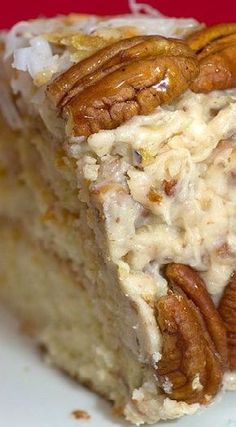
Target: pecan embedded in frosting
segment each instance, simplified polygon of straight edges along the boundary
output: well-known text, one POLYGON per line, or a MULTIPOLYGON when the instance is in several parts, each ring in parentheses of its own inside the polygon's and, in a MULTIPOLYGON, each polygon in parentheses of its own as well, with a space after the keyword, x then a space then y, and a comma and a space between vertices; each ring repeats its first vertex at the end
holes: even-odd
POLYGON ((195 92, 208 92, 213 90, 217 90, 231 88, 236 86, 236 23, 230 23, 226 24, 220 24, 202 29, 195 32, 186 38, 186 41, 193 51, 195 51, 199 60, 200 70, 199 74, 191 86, 191 89, 195 92))
POLYGON ((173 293, 161 298, 156 305, 157 318, 163 338, 162 358, 157 364, 155 371, 161 386, 167 395, 172 399, 189 403, 208 403, 211 397, 215 396, 219 389, 222 381, 222 371, 219 359, 216 355, 211 342, 197 310, 193 303, 184 296, 173 293))
POLYGON ((68 120, 70 134, 78 136, 87 136, 102 129, 112 129, 118 126, 135 115, 151 113, 158 105, 170 101, 185 91, 198 74, 198 63, 192 50, 182 41, 155 36, 139 36, 122 40, 100 50, 90 57, 73 66, 49 86, 48 93, 54 104, 60 107, 64 115, 68 120))
POLYGON ((221 385, 224 370, 228 365, 228 353, 226 331, 223 323, 198 273, 190 267, 182 264, 171 263, 166 267, 166 275, 170 288, 169 294, 161 298, 156 304, 156 316, 163 338, 163 346, 162 357, 155 367, 156 374, 162 388, 172 399, 184 401, 188 403, 207 403, 218 391, 221 385), (170 387, 166 389, 166 381, 170 387))
POLYGON ((171 286, 180 288, 187 297, 191 299, 199 310, 203 319, 209 334, 221 359, 222 365, 225 369, 228 364, 228 354, 226 330, 219 314, 211 298, 203 281, 195 270, 185 264, 172 263, 167 266, 166 271, 166 276, 171 286))

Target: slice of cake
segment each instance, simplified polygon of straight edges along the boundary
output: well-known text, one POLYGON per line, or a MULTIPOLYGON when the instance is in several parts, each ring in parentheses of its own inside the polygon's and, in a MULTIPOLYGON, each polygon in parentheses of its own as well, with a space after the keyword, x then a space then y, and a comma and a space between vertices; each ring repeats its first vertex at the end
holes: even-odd
POLYGON ((71 15, 66 17, 20 22, 9 31, 1 33, 1 106, 2 116, 0 130, 0 299, 32 332, 37 342, 45 348, 49 360, 72 376, 113 402, 117 411, 135 424, 150 423, 194 413, 200 406, 209 404, 222 388, 236 388, 236 235, 236 59, 236 24, 223 24, 208 28, 194 20, 130 15, 105 19, 89 16, 71 15))

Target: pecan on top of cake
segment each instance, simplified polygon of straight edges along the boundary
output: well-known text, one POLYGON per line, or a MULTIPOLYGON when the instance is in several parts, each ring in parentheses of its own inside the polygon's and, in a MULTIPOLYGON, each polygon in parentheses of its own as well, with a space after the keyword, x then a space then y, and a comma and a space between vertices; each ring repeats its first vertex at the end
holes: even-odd
POLYGON ((197 58, 193 51, 183 41, 157 36, 138 36, 116 42, 98 51, 88 58, 74 65, 48 86, 48 94, 54 104, 61 108, 63 114, 68 120, 68 131, 76 136, 87 136, 102 129, 112 129, 118 126, 135 115, 152 113, 156 107, 163 103, 170 102, 186 90, 197 76, 199 70, 197 58))
POLYGON ((200 72, 199 74, 191 86, 191 89, 195 92, 209 92, 213 90, 232 88, 236 86, 236 23, 223 24, 223 23, 196 31, 186 38, 186 41, 191 48, 196 52, 200 67, 200 72))
POLYGON ((153 112, 156 107, 164 103, 170 102, 189 88, 195 92, 209 92, 213 90, 230 88, 236 86, 236 24, 221 24, 210 27, 202 28, 189 35, 184 41, 158 36, 147 36, 143 35, 125 38, 111 43, 107 46, 100 48, 89 57, 80 61, 53 81, 49 86, 47 92, 54 104, 60 108, 63 115, 68 121, 67 132, 75 136, 88 136, 102 129, 113 129, 134 116, 153 112))

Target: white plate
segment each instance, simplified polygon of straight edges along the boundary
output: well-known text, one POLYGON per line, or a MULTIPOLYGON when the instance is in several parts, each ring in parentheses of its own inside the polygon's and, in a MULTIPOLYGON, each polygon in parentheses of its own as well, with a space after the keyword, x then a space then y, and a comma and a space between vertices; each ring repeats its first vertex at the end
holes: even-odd
MULTIPOLYGON (((85 427, 104 427, 129 426, 130 424, 112 416, 111 406, 101 399, 64 375, 59 371, 47 366, 42 359, 30 340, 17 332, 16 323, 1 311, 0 318, 0 427, 74 427, 78 426, 85 427), (76 420, 71 414, 75 409, 86 410, 92 418, 86 421, 76 420)), ((236 427, 236 392, 234 393, 227 393, 214 405, 197 415, 170 422, 159 423, 158 427, 236 427)))

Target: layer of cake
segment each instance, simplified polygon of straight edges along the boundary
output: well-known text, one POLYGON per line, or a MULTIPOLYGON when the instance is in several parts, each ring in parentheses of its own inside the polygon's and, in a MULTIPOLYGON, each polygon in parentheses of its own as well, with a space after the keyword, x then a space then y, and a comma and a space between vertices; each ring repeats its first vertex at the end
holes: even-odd
POLYGON ((44 346, 47 351, 48 360, 82 382, 114 402, 119 410, 124 412, 127 418, 132 421, 138 423, 142 421, 154 422, 160 418, 170 418, 194 412, 198 405, 191 406, 166 399, 159 394, 153 374, 145 365, 137 361, 133 354, 119 342, 112 313, 116 312, 117 298, 112 300, 98 294, 86 279, 73 271, 70 264, 59 258, 54 254, 49 252, 38 243, 30 239, 22 230, 21 224, 14 224, 2 218, 0 228, 0 250, 1 254, 0 263, 0 299, 16 313, 23 324, 35 337, 38 343, 44 346))
POLYGON ((28 213, 33 209, 29 191, 26 187, 21 176, 21 165, 17 148, 19 138, 19 134, 11 130, 6 124, 0 113, 0 215, 5 215, 13 218, 21 216, 28 213))
MULTIPOLYGON (((104 308, 105 299, 99 298, 90 283, 73 271, 70 263, 49 252, 39 243, 32 241, 22 229, 21 224, 14 224, 1 219, 1 255, 0 266, 1 276, 0 293, 2 301, 9 306, 28 327, 39 343, 44 344, 49 354, 49 358, 72 376, 86 383, 110 399, 122 402, 129 393, 129 389, 137 386, 141 383, 142 373, 142 366, 132 358, 132 355, 119 344, 112 328, 112 321, 105 317, 108 311, 104 308), (124 383, 130 380, 129 384, 124 383)), ((112 305, 108 310, 113 310, 112 305)))
MULTIPOLYGON (((117 310, 113 313, 117 322, 115 329, 120 338, 136 356, 138 360, 150 363, 153 353, 158 352, 161 346, 159 331, 152 308, 148 303, 154 298, 158 291, 152 278, 146 277, 145 274, 131 275, 125 281, 119 281, 120 272, 110 261, 110 256, 104 247, 106 240, 106 229, 101 232, 100 214, 95 205, 91 208, 82 200, 85 196, 84 192, 79 196, 79 187, 76 206, 74 193, 65 190, 68 186, 68 173, 71 177, 70 184, 74 182, 77 171, 68 159, 61 169, 61 161, 55 165, 57 158, 57 149, 50 148, 50 140, 37 136, 37 143, 35 146, 36 132, 30 128, 25 137, 21 137, 17 142, 18 157, 21 161, 20 176, 29 194, 27 198, 31 211, 22 209, 27 204, 24 200, 20 203, 21 209, 12 210, 11 206, 7 207, 6 203, 2 200, 0 212, 4 215, 15 219, 20 220, 22 229, 31 236, 32 240, 40 242, 46 248, 72 264, 74 270, 85 276, 97 290, 103 299, 109 298, 104 289, 108 289, 113 298, 117 298, 117 310), (50 163, 51 168, 46 168, 42 155, 42 146, 47 152, 47 163, 50 163), (123 307, 122 296, 125 296, 125 307, 123 307), (56 186, 53 178, 56 174, 56 186), (76 207, 72 210, 73 202, 76 207)), ((16 183, 20 177, 15 175, 16 183)), ((12 192, 10 186, 8 192, 12 192)))

